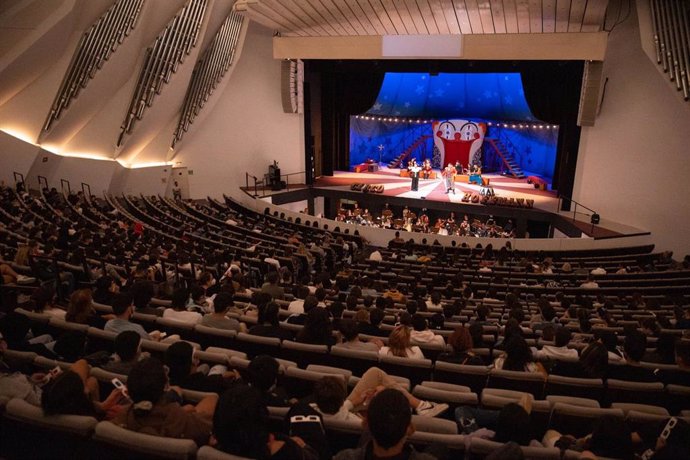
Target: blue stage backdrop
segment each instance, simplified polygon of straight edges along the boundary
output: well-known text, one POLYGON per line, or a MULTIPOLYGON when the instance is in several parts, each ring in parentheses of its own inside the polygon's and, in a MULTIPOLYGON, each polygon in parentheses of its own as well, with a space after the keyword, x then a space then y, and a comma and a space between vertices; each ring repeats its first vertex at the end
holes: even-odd
MULTIPOLYGON (((381 89, 375 103, 367 113, 351 119, 350 146, 350 163, 352 167, 369 159, 389 163, 411 146, 415 146, 412 156, 419 160, 433 157, 433 141, 432 122, 454 119, 464 119, 489 125, 486 139, 499 138, 513 151, 515 159, 525 172, 542 176, 548 181, 552 181, 556 158, 558 130, 543 123, 533 117, 525 98, 520 73, 472 73, 466 74, 386 73, 381 89)), ((485 142, 483 146, 483 163, 492 169, 500 170, 501 166, 490 146, 485 142)))

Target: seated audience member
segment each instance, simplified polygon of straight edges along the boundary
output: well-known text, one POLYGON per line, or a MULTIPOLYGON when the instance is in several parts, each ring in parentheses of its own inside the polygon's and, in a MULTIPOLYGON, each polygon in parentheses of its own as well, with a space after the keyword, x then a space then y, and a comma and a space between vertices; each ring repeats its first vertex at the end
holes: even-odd
POLYGON ((660 380, 666 385, 671 384, 687 386, 690 386, 690 341, 686 340, 681 340, 677 342, 675 349, 676 357, 676 362, 678 366, 678 370, 659 370, 658 373, 660 380))
POLYGON ((554 345, 544 345, 541 350, 533 351, 534 358, 538 360, 559 360, 578 359, 578 353, 576 349, 572 349, 567 346, 569 344, 573 334, 565 327, 561 327, 556 330, 554 345))
POLYGON ((406 298, 404 294, 398 290, 396 286, 389 288, 383 295, 384 298, 390 298, 393 302, 397 303, 406 304, 406 298))
POLYGON ((487 319, 489 312, 490 314, 490 308, 486 305, 482 304, 477 307, 476 312, 476 318, 472 320, 470 324, 488 325, 491 324, 487 319))
POLYGON ((113 319, 115 315, 109 314, 102 317, 97 314, 93 307, 91 291, 88 289, 80 289, 74 291, 70 297, 68 308, 65 318, 65 321, 89 325, 98 328, 102 328, 105 324, 107 319, 113 319))
POLYGON ((269 294, 275 300, 284 300, 284 288, 279 285, 279 273, 272 271, 274 272, 269 272, 266 276, 266 282, 262 286, 260 292, 269 294))
POLYGON ((534 361, 531 349, 527 344, 523 337, 516 335, 507 340, 505 347, 505 353, 494 360, 494 367, 498 369, 515 371, 534 372, 540 372, 545 375, 545 370, 541 364, 534 361))
POLYGON ((217 395, 209 395, 200 400, 195 406, 187 405, 181 406, 181 393, 179 388, 171 390, 163 363, 154 358, 148 358, 137 363, 130 372, 127 383, 128 390, 132 403, 117 415, 113 420, 115 424, 130 430, 142 433, 173 438, 181 438, 193 440, 200 446, 208 443, 212 428, 211 422, 218 399, 217 395))
POLYGON ((232 330, 240 332, 240 322, 233 318, 226 317, 230 307, 233 305, 232 295, 225 292, 219 292, 214 299, 214 312, 205 315, 199 323, 204 326, 227 330, 232 330))
POLYGON ((308 313, 312 310, 318 306, 318 299, 313 295, 307 295, 304 301, 303 306, 303 313, 292 314, 287 318, 286 322, 290 324, 304 325, 308 313))
POLYGON ((352 350, 371 351, 377 352, 384 345, 379 339, 375 339, 368 341, 363 341, 359 339, 358 323, 351 319, 344 319, 339 322, 339 331, 343 342, 333 345, 340 348, 344 348, 352 350))
POLYGON ((430 344, 434 345, 445 346, 445 341, 443 336, 436 334, 428 328, 428 323, 425 317, 419 314, 415 314, 412 318, 412 323, 413 329, 411 332, 411 342, 417 344, 430 344))
POLYGON ((608 378, 622 380, 640 382, 656 382, 658 379, 652 370, 641 366, 640 361, 646 350, 646 336, 642 333, 636 330, 631 330, 626 333, 624 345, 625 359, 625 364, 609 366, 608 378))
MULTIPOLYGON (((141 325, 131 322, 130 319, 133 314, 134 308, 131 296, 120 293, 115 296, 112 307, 115 318, 108 321, 104 326, 104 330, 110 332, 118 333, 128 330, 135 331, 140 335, 142 339, 160 341, 161 339, 161 333, 158 331, 151 332, 151 334, 147 333, 141 325)), ((172 341, 178 338, 171 336, 165 341, 172 341)))
POLYGON ((194 357, 194 349, 190 343, 182 341, 178 341, 168 347, 165 353, 165 363, 169 369, 169 377, 171 385, 176 385, 186 389, 199 391, 220 393, 231 386, 235 381, 239 379, 239 374, 236 370, 228 371, 226 366, 221 365, 217 365, 209 372, 206 365, 202 368, 199 364, 198 359, 194 357))
POLYGON ((341 376, 325 376, 314 385, 314 402, 309 405, 322 415, 325 421, 331 420, 346 421, 357 421, 362 420, 357 411, 365 407, 376 393, 387 387, 401 392, 407 400, 410 408, 420 415, 433 417, 442 413, 448 408, 448 404, 439 404, 420 400, 413 396, 383 371, 375 366, 366 371, 348 397, 346 383, 341 376))
POLYGON ((383 320, 385 316, 384 310, 379 308, 372 308, 369 312, 369 319, 368 323, 360 322, 358 326, 359 326, 359 333, 372 336, 383 337, 388 337, 389 332, 381 329, 380 325, 383 320))
POLYGON ((442 296, 439 291, 433 291, 430 296, 429 300, 426 301, 426 306, 428 311, 439 312, 443 311, 442 296))
POLYGON ((662 364, 676 364, 676 354, 675 350, 676 338, 673 334, 661 334, 657 341, 655 350, 646 352, 642 359, 642 362, 662 364))
POLYGON ((224 452, 238 456, 260 460, 272 459, 277 460, 291 460, 295 459, 314 460, 318 458, 317 452, 308 445, 300 438, 295 436, 289 437, 280 433, 274 433, 270 431, 269 426, 268 409, 259 390, 246 385, 236 385, 221 396, 213 417, 213 432, 212 445, 224 452))
POLYGON ((202 315, 196 311, 190 311, 187 307, 187 302, 189 298, 189 292, 184 288, 180 288, 173 292, 171 307, 165 309, 163 313, 163 318, 169 319, 183 323, 192 324, 196 324, 200 323, 202 319, 202 315))
POLYGON ((462 326, 457 326, 448 339, 448 345, 452 346, 452 351, 440 354, 437 358, 437 360, 456 364, 469 365, 484 365, 482 359, 473 352, 473 343, 472 338, 468 329, 462 326))
POLYGON ((106 275, 101 277, 96 281, 95 288, 96 288, 93 293, 93 301, 100 304, 107 305, 112 305, 114 297, 119 291, 119 287, 111 276, 106 275))
POLYGON ((305 320, 304 327, 298 333, 295 340, 302 343, 320 345, 334 345, 336 341, 332 334, 332 328, 328 311, 324 308, 317 307, 310 310, 305 320))
POLYGON ((553 430, 548 430, 544 437, 543 444, 548 447, 553 447, 557 442, 559 446, 566 446, 571 450, 583 452, 582 458, 594 458, 601 457, 631 460, 635 458, 631 431, 626 424, 623 418, 610 415, 606 415, 594 420, 592 433, 584 438, 577 439, 569 435, 563 435, 553 430))
POLYGON ((11 284, 15 283, 20 284, 32 284, 36 282, 36 278, 19 274, 13 270, 11 266, 7 264, 2 263, 0 266, 0 274, 2 277, 2 284, 11 284))
POLYGON ((608 371, 609 353, 605 346, 599 342, 593 342, 584 349, 581 354, 577 363, 571 363, 567 361, 556 361, 550 370, 552 374, 568 377, 581 378, 597 378, 602 379, 606 377, 608 371))
POLYGON ((100 398, 98 381, 93 377, 89 376, 90 367, 85 360, 78 360, 67 370, 60 373, 56 377, 51 377, 49 381, 43 388, 41 399, 41 405, 45 415, 74 415, 91 416, 99 418, 110 418, 117 413, 119 404, 125 402, 121 391, 116 389, 101 403, 100 398))
POLYGON ((200 314, 208 313, 212 311, 213 303, 213 299, 207 298, 205 289, 201 286, 195 285, 190 288, 190 295, 192 302, 187 308, 190 312, 196 312, 200 314))
POLYGON ((154 288, 153 283, 147 280, 138 280, 127 290, 132 297, 136 313, 147 314, 161 316, 162 312, 162 309, 149 304, 154 295, 154 288))
POLYGON ((620 363, 624 362, 623 354, 618 348, 618 341, 617 337, 615 333, 610 331, 596 331, 595 338, 599 340, 606 348, 608 351, 608 357, 609 363, 620 363))
POLYGON ((596 281, 595 282, 591 276, 587 276, 587 277, 586 281, 581 284, 579 288, 586 289, 599 289, 599 285, 596 281))
POLYGON ((119 374, 128 375, 135 364, 143 357, 148 357, 148 353, 142 354, 140 346, 141 344, 141 337, 136 331, 123 331, 115 337, 114 348, 115 352, 110 361, 103 366, 103 370, 119 374))
POLYGON ((413 434, 415 429, 411 419, 411 413, 408 400, 400 391, 388 388, 382 391, 373 397, 369 405, 368 414, 363 426, 371 433, 371 440, 361 447, 344 450, 334 456, 334 460, 382 459, 388 458, 416 460, 437 460, 436 456, 416 451, 412 445, 407 443, 407 438, 413 434))
POLYGON ((422 350, 417 346, 411 345, 411 336, 410 329, 405 326, 397 326, 389 335, 388 345, 382 347, 379 351, 380 356, 389 356, 406 357, 418 359, 425 359, 422 350))
POLYGON ((55 291, 50 285, 43 285, 34 291, 31 297, 31 303, 32 311, 48 315, 55 318, 64 320, 66 315, 66 311, 60 308, 57 304, 57 296, 55 291))
POLYGON ((250 334, 265 337, 274 337, 283 340, 293 340, 294 337, 292 332, 279 326, 279 319, 278 317, 279 307, 275 302, 271 302, 259 309, 258 324, 250 328, 248 332, 250 334))
POLYGON ((290 406, 293 401, 288 399, 287 394, 283 388, 277 386, 277 382, 280 366, 276 359, 267 355, 258 355, 250 362, 246 372, 246 383, 250 386, 258 389, 262 393, 263 401, 267 406, 280 407, 285 407, 290 406))
POLYGON ((290 314, 300 314, 304 313, 304 302, 306 298, 309 294, 309 289, 307 286, 297 285, 293 292, 295 295, 295 299, 289 304, 287 309, 290 314))

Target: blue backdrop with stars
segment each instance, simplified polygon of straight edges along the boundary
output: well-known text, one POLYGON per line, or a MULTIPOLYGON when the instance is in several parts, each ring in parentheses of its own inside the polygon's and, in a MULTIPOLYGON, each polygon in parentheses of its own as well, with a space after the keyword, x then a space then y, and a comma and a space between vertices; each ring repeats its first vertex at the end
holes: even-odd
POLYGON ((384 80, 376 102, 367 113, 373 115, 431 118, 480 118, 490 120, 529 121, 537 121, 531 112, 525 98, 520 73, 443 73, 433 76, 427 73, 389 73, 385 74, 384 80))

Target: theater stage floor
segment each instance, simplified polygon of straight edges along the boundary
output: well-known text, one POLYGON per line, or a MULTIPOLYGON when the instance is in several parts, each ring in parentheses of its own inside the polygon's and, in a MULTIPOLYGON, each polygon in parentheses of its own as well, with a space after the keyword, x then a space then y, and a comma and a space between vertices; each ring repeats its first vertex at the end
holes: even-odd
MULTIPOLYGON (((423 199, 444 202, 460 203, 465 192, 472 192, 479 193, 480 186, 456 181, 456 194, 445 194, 445 186, 438 173, 439 179, 419 180, 419 191, 410 191, 411 179, 406 177, 399 177, 399 169, 390 169, 383 166, 377 173, 361 173, 336 171, 333 176, 323 176, 317 179, 314 187, 349 190, 352 184, 357 183, 384 185, 384 191, 381 195, 417 199, 423 199)), ((533 199, 535 208, 551 212, 557 212, 558 204, 558 199, 555 192, 535 189, 532 184, 528 184, 526 179, 518 179, 506 177, 496 174, 484 174, 483 177, 490 179, 490 184, 498 197, 533 199)))

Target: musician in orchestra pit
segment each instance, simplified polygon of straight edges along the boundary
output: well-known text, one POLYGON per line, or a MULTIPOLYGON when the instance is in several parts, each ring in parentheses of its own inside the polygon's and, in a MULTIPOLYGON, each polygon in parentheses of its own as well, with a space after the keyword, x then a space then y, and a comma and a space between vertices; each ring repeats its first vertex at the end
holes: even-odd
POLYGON ((419 179, 421 168, 417 163, 415 158, 412 158, 408 165, 408 170, 409 174, 412 179, 411 186, 411 191, 418 191, 419 179))
POLYGON ((455 179, 454 179, 457 172, 456 168, 451 164, 453 163, 448 163, 447 167, 441 172, 444 180, 446 189, 445 194, 448 194, 452 190, 453 194, 455 194, 455 189, 454 185, 455 179))
POLYGON ((455 223, 455 216, 454 212, 451 211, 449 217, 446 222, 448 224, 454 225, 455 223))
POLYGON ((425 179, 429 179, 432 171, 432 167, 430 159, 426 158, 423 163, 422 170, 423 178, 425 179))

